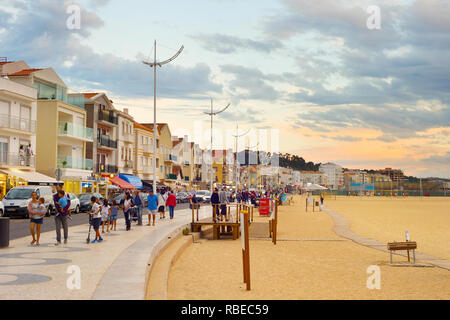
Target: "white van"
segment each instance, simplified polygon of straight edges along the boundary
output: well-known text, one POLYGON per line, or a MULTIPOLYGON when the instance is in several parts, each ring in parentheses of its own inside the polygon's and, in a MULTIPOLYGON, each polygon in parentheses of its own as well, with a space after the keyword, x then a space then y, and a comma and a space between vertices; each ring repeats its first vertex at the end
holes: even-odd
POLYGON ((4 210, 3 215, 6 217, 14 217, 19 216, 24 218, 28 218, 28 209, 27 207, 30 200, 33 192, 36 191, 39 198, 45 198, 45 205, 47 209, 47 217, 53 212, 53 198, 52 187, 48 186, 22 186, 20 187, 16 187, 10 190, 3 199, 2 202, 4 206, 4 210))

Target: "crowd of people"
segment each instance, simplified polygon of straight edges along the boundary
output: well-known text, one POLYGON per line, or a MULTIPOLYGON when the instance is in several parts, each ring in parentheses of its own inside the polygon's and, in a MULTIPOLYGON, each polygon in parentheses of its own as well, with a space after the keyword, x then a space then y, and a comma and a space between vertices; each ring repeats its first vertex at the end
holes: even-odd
MULTIPOLYGON (((105 199, 92 196, 90 203, 90 209, 87 213, 89 216, 89 222, 95 232, 95 238, 92 243, 103 242, 102 234, 117 230, 117 220, 121 211, 125 219, 126 231, 130 231, 133 218, 136 218, 138 226, 143 226, 143 216, 148 215, 148 222, 147 226, 155 226, 156 217, 158 213, 160 219, 166 219, 166 212, 168 209, 170 220, 174 219, 174 214, 177 203, 175 194, 170 190, 166 191, 162 190, 155 194, 151 190, 147 193, 138 191, 130 192, 125 192, 124 197, 119 201, 105 199)), ((56 245, 61 245, 62 241, 61 230, 63 228, 64 244, 67 244, 69 235, 68 222, 71 218, 72 213, 70 209, 71 203, 70 196, 58 185, 53 200, 53 204, 55 209, 56 245)), ((41 227, 44 221, 47 210, 44 197, 39 199, 37 193, 33 191, 31 200, 28 205, 28 213, 30 220, 30 231, 32 238, 31 245, 40 246, 40 241, 41 227)))
MULTIPOLYGON (((133 218, 137 221, 136 225, 143 226, 143 216, 148 215, 148 226, 155 226, 156 217, 159 213, 159 219, 166 219, 166 211, 168 211, 170 220, 174 219, 175 208, 177 204, 176 194, 171 190, 160 190, 155 194, 152 190, 145 192, 136 191, 132 192, 127 191, 120 201, 106 199, 92 196, 90 203, 89 222, 93 228, 96 235, 92 243, 98 243, 103 241, 102 234, 117 230, 117 221, 119 212, 123 212, 126 227, 126 231, 130 231, 133 218)), ((250 191, 246 189, 228 192, 226 187, 221 188, 215 188, 211 198, 211 203, 215 208, 217 216, 221 222, 226 218, 227 204, 233 202, 255 204, 258 198, 278 198, 287 191, 283 189, 272 189, 264 191, 250 191)), ((53 197, 53 204, 55 211, 56 245, 60 245, 62 241, 61 229, 63 229, 64 243, 68 243, 68 222, 71 218, 71 202, 70 197, 59 184, 53 197)), ((31 201, 28 206, 28 212, 30 220, 30 231, 32 238, 31 245, 40 246, 41 229, 47 209, 43 198, 39 199, 37 193, 33 192, 31 201)), ((189 193, 190 202, 197 203, 196 194, 193 190, 189 193)))

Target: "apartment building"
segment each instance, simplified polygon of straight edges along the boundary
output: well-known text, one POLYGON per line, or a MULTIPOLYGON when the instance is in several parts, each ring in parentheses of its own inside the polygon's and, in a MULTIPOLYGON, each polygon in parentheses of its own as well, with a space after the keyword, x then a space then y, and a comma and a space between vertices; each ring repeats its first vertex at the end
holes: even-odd
MULTIPOLYGON (((141 179, 145 187, 152 187, 153 181, 153 159, 154 155, 153 151, 153 135, 154 133, 152 129, 144 125, 135 122, 133 125, 135 137, 134 154, 134 175, 141 179)), ((159 181, 160 179, 160 173, 158 169, 160 166, 160 160, 157 156, 156 161, 156 180, 159 181)), ((158 150, 158 143, 157 148, 158 150)))
POLYGON ((118 135, 118 120, 117 111, 114 107, 113 102, 109 99, 105 93, 82 93, 78 94, 69 94, 69 99, 74 99, 78 98, 86 111, 87 119, 87 127, 92 128, 93 132, 93 142, 86 142, 86 157, 93 160, 93 171, 95 175, 108 177, 113 176, 118 174, 118 166, 117 161, 118 145, 117 141, 118 135))
MULTIPOLYGON (((62 180, 79 179, 77 180, 87 179, 92 176, 93 163, 91 159, 86 159, 86 143, 93 142, 93 130, 86 126, 87 115, 83 107, 72 103, 68 98, 66 85, 52 68, 38 69, 32 69, 22 62, 17 62, 18 68, 26 68, 18 71, 7 73, 8 78, 15 82, 37 89, 37 103, 36 150, 40 151, 36 154, 36 171, 51 177, 57 177, 62 180)), ((81 190, 81 186, 78 186, 77 191, 81 190)), ((8 69, 13 69, 10 64, 8 69)))
POLYGON ((136 136, 134 132, 134 119, 129 113, 128 109, 124 109, 123 112, 117 110, 118 122, 118 131, 117 148, 118 148, 116 161, 118 168, 119 173, 132 175, 134 166, 134 146, 136 142, 136 136))
POLYGON ((382 175, 387 176, 389 177, 391 181, 395 181, 395 182, 399 181, 403 181, 407 180, 402 170, 398 169, 388 168, 387 168, 376 171, 382 175))
MULTIPOLYGON (((159 180, 162 182, 166 181, 170 184, 176 180, 176 176, 172 172, 172 167, 177 159, 172 153, 173 146, 172 141, 172 136, 168 124, 164 123, 158 123, 157 126, 157 155, 158 163, 157 167, 159 171, 159 180)), ((153 124, 146 123, 141 125, 149 129, 153 130, 153 124)))
POLYGON ((2 77, 0 80, 0 195, 3 196, 11 188, 33 182, 28 180, 35 174, 36 136, 37 89, 24 85, 2 77))
POLYGON ((323 172, 327 177, 328 181, 328 185, 331 190, 337 190, 343 187, 344 186, 343 171, 342 167, 336 164, 332 163, 324 163, 326 164, 322 164, 319 168, 319 171, 323 172))

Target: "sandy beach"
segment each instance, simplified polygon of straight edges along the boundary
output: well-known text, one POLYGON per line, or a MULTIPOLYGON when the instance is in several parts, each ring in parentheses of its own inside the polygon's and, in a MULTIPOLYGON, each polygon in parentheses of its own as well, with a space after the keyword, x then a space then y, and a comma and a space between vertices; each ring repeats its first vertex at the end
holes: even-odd
MULTIPOLYGON (((247 292, 242 281, 242 257, 240 241, 225 240, 217 241, 202 239, 200 244, 192 244, 184 250, 177 261, 170 270, 168 284, 168 299, 175 299, 323 299, 450 299, 450 271, 435 267, 389 267, 389 257, 387 253, 363 246, 338 236, 332 230, 334 224, 332 218, 325 212, 305 212, 304 198, 296 197, 296 204, 280 207, 278 236, 280 240, 275 247, 270 240, 250 240, 250 247, 252 290, 247 292), (368 275, 367 268, 373 264, 381 268, 381 290, 369 290, 366 285, 368 275)), ((351 221, 352 228, 380 240, 403 240, 405 227, 400 217, 389 220, 390 228, 385 226, 389 213, 383 212, 385 203, 394 201, 376 200, 376 209, 369 210, 374 203, 366 200, 339 199, 327 201, 327 205, 339 212, 351 221), (365 229, 362 217, 357 214, 362 211, 366 212, 368 221, 372 219, 379 225, 369 228, 373 223, 367 221, 365 229), (346 210, 349 205, 356 209, 346 210), (375 211, 381 211, 378 216, 375 211)), ((435 205, 430 201, 427 207, 434 208, 439 218, 429 219, 418 210, 413 214, 408 227, 412 238, 418 241, 420 249, 424 252, 447 258, 445 244, 432 250, 434 246, 430 241, 448 242, 448 234, 444 234, 443 229, 450 224, 450 216, 444 214, 445 200, 435 205), (434 230, 434 236, 430 238, 417 236, 434 230), (426 220, 421 230, 420 219, 426 220), (433 221, 440 221, 440 225, 435 227, 433 221)), ((411 210, 400 210, 402 218, 411 210)), ((267 218, 257 218, 258 222, 268 222, 267 218)), ((396 256, 397 261, 406 261, 404 257, 396 256)), ((412 202, 408 207, 418 207, 412 202)))
POLYGON ((409 233, 412 241, 417 241, 419 252, 433 255, 440 258, 450 260, 450 198, 411 197, 407 198, 362 197, 337 197, 336 200, 327 200, 326 205, 339 213, 350 221, 352 230, 360 235, 378 240, 384 243, 391 241, 404 241, 406 229, 409 233))

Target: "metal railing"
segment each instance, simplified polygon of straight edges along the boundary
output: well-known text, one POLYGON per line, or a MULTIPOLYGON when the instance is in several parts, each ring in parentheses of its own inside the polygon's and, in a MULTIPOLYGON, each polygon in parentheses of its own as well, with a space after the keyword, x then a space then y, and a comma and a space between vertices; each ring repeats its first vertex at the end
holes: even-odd
POLYGON ((102 135, 98 137, 97 140, 100 146, 102 146, 117 149, 117 142, 116 140, 112 140, 109 136, 106 135, 102 135))
POLYGON ((31 167, 35 167, 35 157, 33 154, 32 156, 22 155, 18 153, 8 153, 0 152, 0 165, 16 166, 31 167))
POLYGON ((133 161, 131 160, 124 160, 124 168, 133 168, 133 161))
POLYGON ((93 129, 78 125, 68 122, 59 122, 58 131, 59 135, 71 136, 74 137, 89 140, 93 140, 93 129))
POLYGON ((0 115, 0 128, 5 128, 19 130, 28 132, 32 133, 36 133, 36 121, 8 115, 0 115))
POLYGON ((89 159, 78 158, 68 157, 58 157, 58 163, 57 161, 58 168, 67 168, 71 169, 88 170, 93 170, 93 160, 89 159))
POLYGON ((104 121, 117 125, 118 123, 118 117, 116 116, 114 116, 113 112, 102 110, 100 110, 98 116, 99 121, 104 121))

